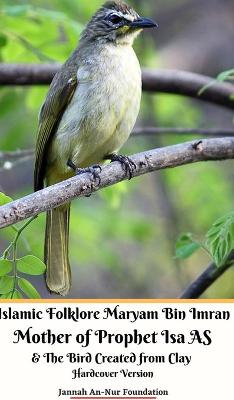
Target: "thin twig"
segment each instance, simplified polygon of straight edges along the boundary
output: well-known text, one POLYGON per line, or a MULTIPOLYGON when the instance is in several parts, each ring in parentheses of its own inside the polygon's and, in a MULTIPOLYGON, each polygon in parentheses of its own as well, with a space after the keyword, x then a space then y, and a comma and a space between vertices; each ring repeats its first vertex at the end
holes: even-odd
MULTIPOLYGON (((234 137, 234 129, 210 128, 194 128, 172 127, 140 127, 134 129, 131 135, 131 137, 137 136, 169 134, 170 135, 196 135, 208 137, 234 137)), ((13 164, 13 168, 15 166, 14 162, 19 160, 28 161, 29 159, 34 157, 34 149, 28 149, 24 150, 19 150, 8 152, 10 151, 0 151, 0 162, 9 162, 13 164)))
MULTIPOLYGON (((68 202, 75 198, 89 195, 96 191, 119 182, 127 179, 126 174, 119 162, 114 162, 103 167, 99 178, 95 182, 89 173, 85 173, 54 185, 1 207, 0 208, 0 227, 2 228, 13 224, 68 202)), ((131 156, 132 161, 135 163, 136 168, 133 174, 134 177, 142 175, 153 171, 180 166, 201 161, 234 159, 234 138, 220 138, 218 139, 208 139, 201 141, 194 141, 167 147, 152 150, 131 156)))

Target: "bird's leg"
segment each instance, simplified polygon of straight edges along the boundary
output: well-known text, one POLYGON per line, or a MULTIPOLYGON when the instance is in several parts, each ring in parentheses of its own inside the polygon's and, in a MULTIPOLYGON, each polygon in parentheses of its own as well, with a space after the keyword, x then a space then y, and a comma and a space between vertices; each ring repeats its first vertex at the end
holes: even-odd
POLYGON ((86 168, 77 168, 76 171, 76 175, 81 175, 85 173, 90 173, 92 177, 95 181, 98 181, 98 185, 100 185, 101 181, 100 174, 102 170, 101 166, 97 164, 96 164, 86 168))
POLYGON ((112 162, 116 161, 120 162, 125 171, 129 178, 129 180, 132 179, 134 171, 136 170, 136 164, 127 156, 123 155, 119 155, 115 153, 105 156, 104 160, 109 160, 112 162))
POLYGON ((70 158, 67 163, 67 166, 71 168, 76 174, 77 175, 81 175, 85 173, 90 173, 95 181, 97 180, 99 185, 101 181, 100 174, 102 170, 101 166, 97 164, 91 166, 86 168, 77 168, 70 158))
POLYGON ((67 162, 67 166, 73 170, 75 173, 77 169, 75 165, 70 158, 67 162))

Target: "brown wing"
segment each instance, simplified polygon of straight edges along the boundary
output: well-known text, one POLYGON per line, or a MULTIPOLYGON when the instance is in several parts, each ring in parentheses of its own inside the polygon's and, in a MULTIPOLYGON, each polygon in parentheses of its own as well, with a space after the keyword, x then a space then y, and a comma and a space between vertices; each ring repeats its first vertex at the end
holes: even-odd
POLYGON ((45 176, 46 158, 48 146, 51 140, 66 107, 69 103, 77 86, 77 81, 76 74, 65 74, 64 70, 57 73, 53 80, 45 102, 42 107, 39 118, 39 127, 36 147, 34 175, 34 190, 36 191, 42 189, 45 176))

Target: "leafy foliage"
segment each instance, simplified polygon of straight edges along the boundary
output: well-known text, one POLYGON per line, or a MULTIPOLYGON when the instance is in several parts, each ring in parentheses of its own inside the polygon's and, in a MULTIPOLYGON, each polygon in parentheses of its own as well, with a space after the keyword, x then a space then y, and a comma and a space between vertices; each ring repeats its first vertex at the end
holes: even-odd
POLYGON ((234 248, 234 212, 226 215, 216 221, 208 232, 206 236, 206 245, 210 252, 215 262, 218 267, 222 266, 226 261, 230 253, 234 248))
POLYGON ((6 275, 12 271, 13 267, 12 263, 11 262, 11 261, 4 259, 0 259, 0 277, 2 277, 6 275))
POLYGON ((193 238, 191 233, 189 233, 181 235, 176 244, 176 258, 180 259, 184 259, 188 258, 199 249, 201 248, 201 245, 200 244, 195 242, 193 238))
POLYGON ((40 295, 34 286, 27 280, 23 278, 19 278, 18 281, 18 283, 19 287, 24 294, 29 298, 36 299, 40 298, 40 295))
POLYGON ((1 53, 4 60, 8 62, 15 61, 51 61, 62 59, 65 51, 68 55, 74 46, 82 29, 82 25, 71 19, 64 13, 45 9, 26 4, 20 5, 6 6, 0 9, 1 27, 1 53), (62 30, 63 40, 59 40, 61 37, 62 30))
POLYGON ((205 242, 203 245, 196 242, 193 238, 192 233, 181 235, 176 244, 176 257, 180 259, 185 259, 189 257, 196 251, 202 248, 208 252, 212 256, 213 260, 217 267, 223 266, 226 262, 232 250, 234 250, 234 212, 232 212, 220 218, 212 224, 212 226, 207 233, 205 242))
POLYGON ((234 69, 230 69, 230 70, 225 71, 219 74, 217 78, 217 80, 221 82, 231 80, 229 81, 233 81, 234 79, 234 69))
POLYGON ((14 278, 13 276, 9 276, 5 275, 7 276, 3 276, 0 281, 0 294, 5 295, 3 294, 7 294, 13 292, 14 282, 14 278))
POLYGON ((5 195, 4 193, 0 192, 0 206, 2 206, 12 201, 11 197, 5 195))
POLYGON ((39 259, 36 257, 32 255, 27 255, 29 256, 24 256, 24 257, 17 260, 17 270, 20 272, 30 275, 41 275, 45 273, 46 267, 44 263, 39 259))
MULTIPOLYGON (((19 273, 23 273, 29 275, 41 275, 45 272, 46 266, 40 259, 32 255, 27 255, 21 258, 17 259, 17 246, 21 235, 24 230, 35 218, 33 218, 24 224, 20 229, 15 226, 11 227, 16 233, 15 237, 8 247, 4 251, 1 259, 0 260, 0 292, 1 298, 8 298, 15 299, 22 298, 22 293, 17 288, 21 289, 24 294, 30 298, 37 298, 41 296, 33 285, 27 280, 19 276, 19 273)), ((9 203, 12 199, 3 193, 0 193, 0 206, 9 203)))
MULTIPOLYGON (((76 45, 83 27, 83 23, 75 20, 62 11, 57 11, 47 8, 39 7, 31 2, 28 4, 12 4, 11 6, 9 1, 3 1, 0 6, 0 62, 10 63, 53 62, 63 62, 69 55, 76 45)), ((47 88, 33 87, 24 89, 20 88, 1 88, 0 103, 1 128, 0 147, 1 150, 15 150, 16 146, 24 148, 34 145, 34 140, 37 129, 37 125, 38 113, 46 94, 47 88)))

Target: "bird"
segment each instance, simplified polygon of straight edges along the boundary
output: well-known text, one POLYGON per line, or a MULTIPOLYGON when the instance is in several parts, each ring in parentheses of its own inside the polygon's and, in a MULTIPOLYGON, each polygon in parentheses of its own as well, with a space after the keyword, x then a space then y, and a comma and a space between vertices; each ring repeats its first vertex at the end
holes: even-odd
MULTIPOLYGON (((35 157, 34 176, 34 190, 37 191, 81 173, 88 172, 97 177, 100 166, 105 160, 120 161, 130 178, 135 165, 128 157, 117 154, 129 136, 134 126, 139 112, 142 88, 141 70, 138 59, 133 48, 134 40, 143 29, 157 27, 156 22, 149 18, 140 17, 132 7, 121 1, 108 1, 100 7, 87 24, 81 36, 77 47, 54 77, 43 105, 40 111, 35 157)), ((65 297, 69 292, 71 287, 71 270, 69 262, 69 232, 70 202, 47 212, 46 219, 44 254, 44 260, 47 267, 46 274, 46 283, 49 291, 65 297)))

